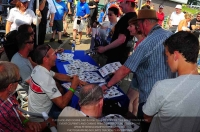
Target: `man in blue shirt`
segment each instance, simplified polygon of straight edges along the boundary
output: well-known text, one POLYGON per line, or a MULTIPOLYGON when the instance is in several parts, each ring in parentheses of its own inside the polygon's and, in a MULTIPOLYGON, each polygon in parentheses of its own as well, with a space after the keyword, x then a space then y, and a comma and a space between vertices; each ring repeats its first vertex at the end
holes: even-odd
MULTIPOLYGON (((139 87, 138 89, 139 93, 139 101, 138 114, 138 118, 142 119, 144 114, 142 111, 142 107, 146 101, 151 91, 153 86, 157 81, 169 78, 173 77, 172 76, 172 74, 167 64, 166 65, 166 60, 164 52, 164 48, 163 43, 166 39, 172 35, 172 34, 173 33, 163 29, 157 24, 158 20, 156 14, 156 10, 144 9, 143 10, 139 10, 137 20, 139 27, 139 28, 146 37, 139 45, 134 52, 126 61, 123 66, 120 67, 116 72, 112 79, 106 84, 107 85, 102 86, 103 90, 110 88, 112 86, 128 75, 131 71, 132 72, 137 76, 139 87)), ((149 129, 148 128, 149 124, 145 125, 145 128, 149 129)), ((135 92, 137 92, 136 89, 135 92)), ((143 126, 142 123, 141 126, 143 126)))
POLYGON ((63 31, 63 21, 65 21, 66 14, 68 10, 65 3, 64 2, 60 0, 55 0, 57 1, 53 1, 56 8, 56 12, 55 14, 54 21, 52 29, 53 30, 52 37, 50 40, 50 42, 56 41, 55 40, 55 36, 57 30, 58 33, 58 43, 61 44, 63 43, 61 39, 61 31, 63 31))
POLYGON ((75 43, 75 38, 76 40, 77 31, 79 34, 79 39, 77 43, 75 44, 80 44, 81 39, 82 35, 82 31, 84 28, 85 23, 86 19, 89 15, 90 14, 90 10, 88 4, 87 5, 86 0, 79 0, 81 1, 77 3, 76 10, 76 15, 74 20, 73 29, 73 39, 72 43, 75 43))

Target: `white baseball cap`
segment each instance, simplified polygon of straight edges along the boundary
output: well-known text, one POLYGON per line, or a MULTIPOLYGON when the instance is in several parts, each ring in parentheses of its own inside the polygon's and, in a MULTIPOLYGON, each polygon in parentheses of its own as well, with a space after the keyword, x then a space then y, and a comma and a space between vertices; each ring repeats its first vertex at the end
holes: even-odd
POLYGON ((182 9, 182 6, 180 5, 176 5, 176 7, 174 8, 181 9, 182 9))

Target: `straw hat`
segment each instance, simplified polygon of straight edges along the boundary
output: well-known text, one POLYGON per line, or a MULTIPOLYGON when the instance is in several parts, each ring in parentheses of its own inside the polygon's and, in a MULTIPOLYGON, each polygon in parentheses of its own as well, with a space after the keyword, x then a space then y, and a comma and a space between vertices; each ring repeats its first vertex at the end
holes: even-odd
POLYGON ((138 13, 137 20, 146 19, 154 19, 158 20, 156 13, 156 11, 151 9, 141 9, 143 10, 139 10, 138 13))

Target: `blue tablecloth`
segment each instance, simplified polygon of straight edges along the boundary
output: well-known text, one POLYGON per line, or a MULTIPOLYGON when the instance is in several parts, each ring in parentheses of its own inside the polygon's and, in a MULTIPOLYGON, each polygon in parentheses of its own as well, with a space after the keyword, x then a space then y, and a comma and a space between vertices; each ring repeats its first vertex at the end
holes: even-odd
MULTIPOLYGON (((78 59, 82 61, 83 62, 87 62, 93 65, 94 65, 98 66, 97 65, 93 59, 88 55, 83 52, 85 51, 80 50, 76 50, 74 53, 74 59, 78 59)), ((128 97, 124 94, 125 95, 117 97, 110 99, 113 100, 118 101, 121 105, 123 107, 127 107, 128 109, 129 101, 128 97)), ((64 62, 57 59, 56 62, 56 66, 58 70, 59 73, 63 73, 66 74, 66 72, 63 65, 65 64, 69 64, 70 63, 66 61, 64 62)), ((74 108, 79 109, 80 109, 78 102, 79 98, 75 95, 73 95, 72 99, 69 105, 74 108)), ((71 50, 66 50, 63 52, 67 53, 71 53, 71 50)), ((118 89, 119 91, 123 93, 124 93, 119 87, 118 89)))

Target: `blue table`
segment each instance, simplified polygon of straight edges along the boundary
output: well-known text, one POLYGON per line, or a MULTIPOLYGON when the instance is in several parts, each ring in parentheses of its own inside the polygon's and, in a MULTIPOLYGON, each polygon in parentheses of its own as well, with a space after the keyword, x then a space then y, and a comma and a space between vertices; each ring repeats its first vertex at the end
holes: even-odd
MULTIPOLYGON (((87 62, 93 65, 96 65, 97 66, 96 62, 88 55, 83 52, 85 51, 80 50, 76 50, 74 53, 74 59, 78 59, 82 61, 83 62, 87 62)), ((110 99, 108 100, 113 100, 118 101, 121 105, 123 107, 127 107, 128 109, 129 104, 129 100, 127 96, 124 94, 124 95, 110 99)), ((66 61, 64 62, 57 59, 56 62, 56 66, 58 70, 59 73, 63 73, 66 74, 66 72, 63 65, 65 64, 69 64, 70 63, 66 61)), ((69 105, 74 108, 79 109, 80 109, 78 102, 79 98, 75 95, 73 95, 71 102, 69 105)), ((71 50, 66 50, 63 52, 67 53, 71 53, 71 50)), ((125 93, 119 88, 118 89, 120 92, 125 93)), ((107 100, 106 98, 105 100, 107 100)))

